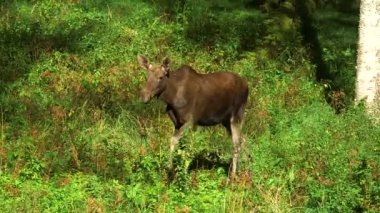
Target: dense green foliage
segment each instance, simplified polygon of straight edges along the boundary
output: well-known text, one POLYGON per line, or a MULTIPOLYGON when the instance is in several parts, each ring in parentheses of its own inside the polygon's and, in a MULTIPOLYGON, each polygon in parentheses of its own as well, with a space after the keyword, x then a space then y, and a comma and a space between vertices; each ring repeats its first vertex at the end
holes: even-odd
MULTIPOLYGON (((249 1, 180 1, 172 6, 169 1, 56 1, 44 0, 40 1, 8 1, 0 6, 0 206, 4 212, 111 212, 115 211, 238 212, 257 211, 261 212, 318 211, 327 212, 380 211, 380 127, 370 120, 361 108, 352 106, 355 70, 355 51, 357 14, 340 12, 328 7, 316 13, 315 25, 318 32, 324 59, 333 78, 323 82, 315 82, 315 65, 310 59, 309 48, 304 44, 299 28, 301 21, 287 12, 268 8, 269 1, 259 1, 261 7, 249 1), (159 62, 165 56, 170 56, 174 68, 186 62, 201 72, 220 70, 231 70, 249 80, 250 92, 243 131, 245 140, 240 163, 240 172, 234 184, 226 185, 232 145, 229 137, 221 127, 199 128, 195 131, 187 131, 175 156, 176 171, 174 175, 168 173, 169 140, 174 128, 164 112, 165 106, 156 99, 146 106, 138 101, 139 91, 145 79, 145 74, 138 66, 136 57, 139 53, 159 62), (328 94, 332 106, 340 108, 340 115, 325 101, 325 88, 340 88, 328 94)), ((287 1, 281 6, 292 11, 292 5, 287 1)))

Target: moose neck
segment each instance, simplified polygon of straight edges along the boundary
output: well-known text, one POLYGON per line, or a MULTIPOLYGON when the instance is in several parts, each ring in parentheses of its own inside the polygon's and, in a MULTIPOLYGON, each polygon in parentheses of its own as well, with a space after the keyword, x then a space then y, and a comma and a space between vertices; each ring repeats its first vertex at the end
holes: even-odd
POLYGON ((166 91, 169 77, 169 75, 165 76, 161 81, 163 82, 160 82, 160 89, 156 96, 158 98, 164 97, 166 95, 164 95, 166 91))
POLYGON ((167 76, 162 80, 162 89, 157 97, 167 104, 172 104, 173 98, 173 96, 176 92, 176 85, 173 81, 173 73, 169 72, 167 76))

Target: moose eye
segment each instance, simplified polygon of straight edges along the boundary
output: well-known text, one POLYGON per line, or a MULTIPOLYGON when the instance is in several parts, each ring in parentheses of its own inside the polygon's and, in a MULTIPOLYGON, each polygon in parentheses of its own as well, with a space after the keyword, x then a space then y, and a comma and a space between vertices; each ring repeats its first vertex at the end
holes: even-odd
POLYGON ((162 80, 163 78, 163 76, 161 76, 157 78, 157 80, 158 82, 162 80))

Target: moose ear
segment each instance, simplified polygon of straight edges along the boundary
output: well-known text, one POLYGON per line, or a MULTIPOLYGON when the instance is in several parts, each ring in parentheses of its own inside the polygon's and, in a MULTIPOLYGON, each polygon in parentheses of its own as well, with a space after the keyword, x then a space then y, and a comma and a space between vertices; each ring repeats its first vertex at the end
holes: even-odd
POLYGON ((168 68, 168 67, 170 63, 170 59, 167 57, 166 56, 163 60, 162 65, 163 67, 168 68))
POLYGON ((138 54, 137 60, 138 58, 139 65, 143 68, 147 70, 149 70, 150 64, 149 65, 148 61, 145 56, 139 55, 138 54))

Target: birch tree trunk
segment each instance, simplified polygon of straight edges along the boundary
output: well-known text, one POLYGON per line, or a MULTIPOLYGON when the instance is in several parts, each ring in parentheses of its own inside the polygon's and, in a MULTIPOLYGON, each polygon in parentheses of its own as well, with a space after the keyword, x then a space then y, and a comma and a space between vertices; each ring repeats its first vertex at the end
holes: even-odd
POLYGON ((379 112, 380 101, 380 0, 361 0, 360 11, 359 36, 358 50, 357 67, 356 96, 356 100, 357 102, 365 98, 365 104, 367 111, 371 114, 379 112))

